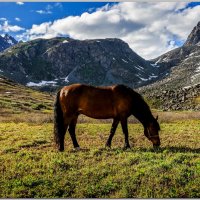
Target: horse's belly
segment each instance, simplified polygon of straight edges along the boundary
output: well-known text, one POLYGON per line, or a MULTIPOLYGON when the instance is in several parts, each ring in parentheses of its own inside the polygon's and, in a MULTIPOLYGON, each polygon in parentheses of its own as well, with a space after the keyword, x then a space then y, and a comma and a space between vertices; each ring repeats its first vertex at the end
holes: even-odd
POLYGON ((103 115, 102 114, 98 114, 84 113, 80 113, 86 115, 88 117, 90 117, 96 119, 107 119, 114 118, 114 116, 110 114, 111 115, 107 114, 103 115))
POLYGON ((113 118, 115 117, 115 113, 113 108, 110 106, 111 107, 103 106, 93 106, 89 105, 91 106, 87 106, 80 108, 79 109, 79 113, 87 116, 92 118, 99 119, 106 119, 113 118))

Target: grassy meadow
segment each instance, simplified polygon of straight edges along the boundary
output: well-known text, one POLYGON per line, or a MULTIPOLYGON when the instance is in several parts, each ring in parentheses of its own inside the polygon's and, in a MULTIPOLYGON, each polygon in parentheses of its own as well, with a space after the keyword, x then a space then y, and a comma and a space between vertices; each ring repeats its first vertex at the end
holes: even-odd
POLYGON ((157 150, 153 149, 151 144, 143 135, 142 125, 135 123, 129 124, 131 150, 122 150, 124 140, 121 127, 118 128, 112 144, 112 149, 105 149, 104 146, 109 133, 110 123, 79 123, 77 127, 77 138, 83 150, 77 151, 73 150, 71 140, 68 133, 66 136, 66 148, 64 152, 57 152, 54 145, 52 131, 53 127, 53 123, 46 123, 36 124, 24 122, 23 123, 5 122, 0 124, 0 172, 0 198, 60 198, 58 197, 68 198, 98 197, 105 198, 126 198, 131 197, 143 198, 200 197, 200 147, 199 134, 200 120, 181 120, 173 122, 162 123, 160 135, 161 139, 161 148, 157 150))
POLYGON ((0 192, 0 198, 82 198, 86 197, 109 198, 166 198, 175 197, 200 198, 200 112, 183 111, 179 112, 165 112, 153 110, 155 115, 159 114, 159 120, 161 127, 160 137, 161 139, 161 148, 156 150, 152 148, 152 144, 144 137, 142 125, 137 120, 132 117, 129 120, 129 137, 132 148, 128 150, 123 150, 124 139, 120 125, 113 139, 112 149, 105 149, 104 146, 108 137, 111 124, 111 120, 96 120, 81 116, 77 128, 77 138, 82 149, 78 152, 73 149, 71 140, 68 133, 66 135, 65 144, 66 148, 64 152, 58 152, 55 147, 53 140, 53 119, 52 114, 53 96, 46 93, 41 93, 16 84, 7 80, 1 79, 0 84, 0 192))

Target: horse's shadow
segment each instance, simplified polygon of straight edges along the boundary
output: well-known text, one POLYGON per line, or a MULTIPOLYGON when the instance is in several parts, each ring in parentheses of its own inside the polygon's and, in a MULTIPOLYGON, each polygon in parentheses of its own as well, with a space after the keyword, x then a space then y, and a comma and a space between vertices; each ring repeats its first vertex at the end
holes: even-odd
POLYGON ((89 152, 91 150, 88 148, 80 148, 76 149, 72 149, 67 152, 71 153, 84 152, 89 152))
MULTIPOLYGON (((130 149, 125 149, 117 147, 118 148, 99 148, 98 151, 101 152, 133 152, 131 153, 138 152, 147 152, 164 153, 168 152, 173 153, 200 153, 200 148, 195 148, 185 147, 179 146, 181 147, 171 146, 165 146, 167 147, 151 148, 137 147, 133 147, 130 149)), ((70 153, 83 152, 88 152, 92 150, 88 148, 81 148, 79 149, 73 149, 69 151, 70 153)))
POLYGON ((179 146, 181 147, 171 146, 165 146, 167 147, 151 148, 144 148, 142 147, 135 150, 135 151, 146 152, 164 153, 166 152, 175 153, 200 153, 200 148, 194 148, 179 146))

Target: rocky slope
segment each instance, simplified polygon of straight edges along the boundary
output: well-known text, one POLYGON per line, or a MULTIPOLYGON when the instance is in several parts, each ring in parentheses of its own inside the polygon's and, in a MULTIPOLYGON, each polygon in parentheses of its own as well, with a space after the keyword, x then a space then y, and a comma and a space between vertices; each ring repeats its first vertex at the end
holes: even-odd
POLYGON ((147 86, 139 88, 139 91, 147 96, 147 98, 151 99, 155 97, 159 102, 160 106, 157 106, 165 110, 178 110, 185 109, 200 110, 199 102, 194 99, 200 98, 200 90, 199 86, 200 82, 200 21, 195 28, 191 32, 183 46, 166 53, 151 61, 153 65, 157 66, 158 73, 165 78, 147 86), (198 105, 194 105, 195 101, 198 105))
POLYGON ((153 60, 152 59, 153 64, 157 66, 160 74, 165 74, 166 78, 162 79, 160 82, 156 82, 153 86, 154 88, 157 84, 159 88, 161 86, 167 88, 173 88, 171 89, 182 87, 198 84, 200 81, 200 21, 195 28, 192 31, 188 37, 185 43, 182 47, 178 48, 164 54, 153 60))
POLYGON ((126 43, 119 39, 82 40, 84 41, 69 39, 71 38, 55 38, 47 40, 40 39, 18 44, 0 53, 0 69, 2 74, 20 83, 30 86, 41 87, 45 90, 53 87, 65 85, 77 82, 96 85, 125 84, 133 87, 137 87, 148 84, 157 79, 157 68, 153 66, 130 49, 126 43))
POLYGON ((0 35, 0 52, 10 47, 11 46, 12 46, 18 43, 13 37, 8 34, 6 34, 3 36, 0 35))
POLYGON ((138 91, 139 92, 143 94, 147 100, 152 106, 154 108, 160 109, 164 111, 179 110, 187 110, 200 111, 200 83, 195 85, 181 88, 177 89, 173 89, 157 90, 151 88, 151 90, 146 89, 142 88, 143 89, 139 88, 138 91))

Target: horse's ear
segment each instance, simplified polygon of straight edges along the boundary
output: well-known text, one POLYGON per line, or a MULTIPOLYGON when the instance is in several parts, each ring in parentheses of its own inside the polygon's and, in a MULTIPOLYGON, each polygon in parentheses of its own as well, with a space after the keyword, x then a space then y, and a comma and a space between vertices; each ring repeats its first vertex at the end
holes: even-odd
POLYGON ((157 114, 156 119, 158 122, 158 116, 157 114))

